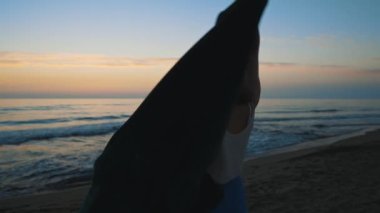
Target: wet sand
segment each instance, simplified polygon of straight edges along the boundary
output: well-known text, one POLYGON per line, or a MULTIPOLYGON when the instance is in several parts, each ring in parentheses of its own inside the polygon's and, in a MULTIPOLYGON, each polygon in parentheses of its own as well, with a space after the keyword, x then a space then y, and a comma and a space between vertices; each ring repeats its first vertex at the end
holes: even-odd
MULTIPOLYGON (((363 135, 351 137, 334 143, 327 142, 322 146, 305 147, 300 150, 290 149, 282 153, 276 153, 249 160, 244 163, 243 175, 245 180, 249 210, 256 213, 265 212, 346 212, 362 212, 371 213, 380 212, 380 129, 363 135)), ((0 200, 0 212, 14 213, 19 212, 78 212, 81 204, 88 189, 88 185, 43 194, 0 200)))

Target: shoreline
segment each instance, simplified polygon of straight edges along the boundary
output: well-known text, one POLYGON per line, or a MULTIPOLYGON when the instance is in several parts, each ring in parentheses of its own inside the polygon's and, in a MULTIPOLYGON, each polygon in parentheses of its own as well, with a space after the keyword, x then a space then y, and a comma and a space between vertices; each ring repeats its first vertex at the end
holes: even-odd
MULTIPOLYGON (((361 152, 371 152, 380 151, 379 143, 380 135, 380 128, 371 128, 362 131, 334 137, 315 140, 271 151, 267 153, 246 159, 243 166, 243 174, 247 191, 248 204, 251 212, 273 212, 267 209, 271 209, 275 212, 287 212, 286 209, 290 207, 279 201, 298 197, 298 200, 294 200, 285 202, 292 206, 294 213, 307 207, 304 206, 315 204, 304 201, 305 197, 310 197, 314 199, 321 199, 315 189, 323 190, 330 190, 327 194, 337 196, 335 193, 341 193, 345 190, 338 187, 341 183, 337 183, 327 187, 329 181, 335 181, 346 178, 339 175, 338 170, 343 174, 350 169, 350 163, 361 163, 359 167, 351 166, 353 168, 364 170, 356 175, 356 171, 350 171, 349 180, 356 178, 358 182, 352 183, 348 186, 353 187, 366 183, 376 181, 368 176, 366 180, 362 181, 365 172, 378 172, 370 169, 366 169, 368 162, 380 162, 375 155, 365 155, 361 152), (304 192, 297 187, 305 186, 305 180, 317 183, 317 185, 310 185, 308 189, 304 192), (355 161, 346 162, 346 153, 351 158, 355 158, 355 161), (279 200, 272 198, 280 195, 287 195, 279 200), (326 186, 326 188, 318 188, 318 185, 326 186), (367 149, 367 145, 374 148, 367 149), (325 175, 330 175, 325 180, 325 175), (300 206, 294 207, 295 203, 300 206), (363 156, 369 159, 362 159, 363 156), (336 158, 338 155, 343 157, 336 158), (311 172, 305 174, 305 171, 311 172)), ((89 188, 89 182, 83 182, 80 186, 22 196, 6 198, 0 200, 0 212, 7 212, 11 213, 22 212, 74 212, 78 211, 89 188)), ((333 203, 324 204, 325 208, 332 209, 333 203)), ((340 205, 338 197, 333 197, 331 202, 335 202, 340 205)), ((380 191, 375 187, 374 191, 368 194, 380 194, 380 191)), ((314 203, 322 209, 321 202, 315 200, 314 203)), ((365 186, 354 190, 358 191, 367 189, 365 186)), ((351 197, 347 197, 351 203, 351 197)), ((314 212, 309 210, 303 212, 314 212)), ((323 199, 323 202, 329 202, 323 199)), ((368 196, 364 197, 368 200, 368 196)))
POLYGON ((254 160, 266 159, 275 156, 292 154, 297 155, 305 155, 311 153, 317 152, 329 146, 340 143, 348 139, 366 135, 366 134, 371 132, 380 131, 380 127, 371 127, 358 131, 341 135, 323 138, 308 141, 292 145, 279 148, 262 153, 251 156, 244 159, 244 163, 254 160))

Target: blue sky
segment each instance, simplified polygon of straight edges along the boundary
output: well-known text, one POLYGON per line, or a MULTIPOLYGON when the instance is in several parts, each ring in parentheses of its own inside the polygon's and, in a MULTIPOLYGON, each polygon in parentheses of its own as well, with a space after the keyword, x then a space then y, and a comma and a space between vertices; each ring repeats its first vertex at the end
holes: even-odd
MULTIPOLYGON (((48 86, 33 90, 30 95, 26 88, 38 86, 24 80, 17 83, 17 79, 26 79, 26 75, 33 75, 47 82, 48 72, 57 72, 64 69, 45 65, 53 63, 47 60, 44 65, 34 63, 44 54, 44 59, 69 54, 87 58, 96 55, 98 61, 100 55, 107 60, 120 60, 120 57, 144 60, 148 58, 172 58, 174 62, 212 26, 219 11, 228 6, 233 1, 221 0, 143 0, 139 1, 121 0, 68 0, 62 1, 40 0, 1 0, 0 5, 0 60, 0 91, 0 97, 25 96, 43 94, 48 86), (13 66, 6 64, 10 59, 24 62, 22 66, 13 66), (36 58, 33 62, 28 58, 36 58)), ((344 98, 379 98, 380 80, 380 16, 378 12, 380 0, 270 0, 260 26, 262 39, 260 57, 263 86, 263 97, 344 98), (313 81, 319 73, 331 77, 313 81), (300 80, 289 79, 289 75, 300 80), (281 80, 278 76, 284 76, 281 80)), ((158 65, 143 71, 145 75, 154 75, 145 88, 133 89, 135 94, 145 95, 170 67, 170 63, 164 66, 158 65)), ((122 88, 108 88, 104 82, 104 95, 122 94, 122 88)), ((68 75, 79 70, 84 73, 83 66, 72 66, 64 71, 68 75)), ((75 91, 68 92, 63 88, 57 88, 56 94, 75 96, 75 91)), ((85 96, 91 89, 90 84, 87 89, 78 89, 78 94, 85 96)), ((102 71, 86 66, 86 75, 102 71)), ((107 74, 117 76, 119 71, 102 68, 107 74)), ((129 78, 127 70, 124 77, 129 78)), ((66 60, 72 60, 71 56, 66 60)), ((126 70, 134 68, 126 67, 126 70)))

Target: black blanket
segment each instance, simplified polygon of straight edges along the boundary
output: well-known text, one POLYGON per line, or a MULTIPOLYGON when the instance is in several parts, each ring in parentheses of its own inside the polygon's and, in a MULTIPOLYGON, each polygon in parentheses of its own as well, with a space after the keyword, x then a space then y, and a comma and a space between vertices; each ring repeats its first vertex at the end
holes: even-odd
POLYGON ((170 70, 151 92, 130 118, 112 137, 101 155, 95 162, 93 179, 91 188, 83 205, 81 212, 106 212, 143 213, 160 212, 171 213, 194 212, 208 212, 212 209, 222 196, 222 191, 218 185, 214 183, 206 173, 207 168, 214 158, 223 138, 231 110, 237 96, 237 92, 242 78, 259 20, 266 4, 266 0, 238 0, 219 15, 216 25, 197 42, 170 70))

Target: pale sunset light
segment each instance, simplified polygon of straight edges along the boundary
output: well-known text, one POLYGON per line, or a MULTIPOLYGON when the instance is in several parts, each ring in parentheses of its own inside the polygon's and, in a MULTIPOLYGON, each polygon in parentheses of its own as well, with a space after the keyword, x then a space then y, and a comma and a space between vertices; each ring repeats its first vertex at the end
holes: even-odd
MULTIPOLYGON (((213 24, 218 14, 230 1, 188 1, 146 1, 142 2, 128 1, 74 1, 54 2, 39 0, 31 1, 1 1, 0 40, 0 97, 99 97, 144 97, 174 64, 213 24)), ((296 97, 311 98, 331 97, 340 98, 378 98, 380 81, 380 31, 377 26, 380 21, 374 5, 379 6, 377 1, 320 1, 272 0, 269 4, 261 25, 260 74, 263 88, 261 97, 288 98, 296 97), (303 92, 306 86, 308 93, 303 92)))

